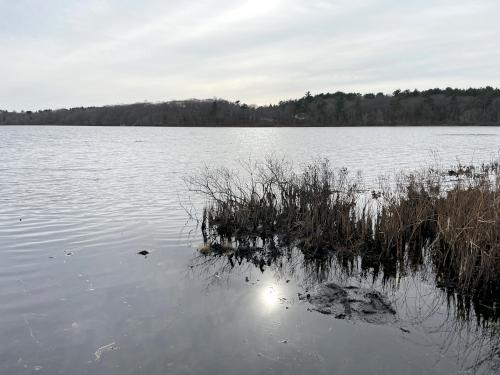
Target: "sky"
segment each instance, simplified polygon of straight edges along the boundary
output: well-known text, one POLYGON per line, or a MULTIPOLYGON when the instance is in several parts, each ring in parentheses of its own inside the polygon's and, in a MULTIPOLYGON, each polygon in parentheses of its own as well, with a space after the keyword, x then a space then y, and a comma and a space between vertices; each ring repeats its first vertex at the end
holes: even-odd
POLYGON ((0 0, 0 109, 23 110, 163 101, 194 98, 222 98, 263 105, 303 96, 306 91, 313 93, 343 91, 390 93, 397 89, 500 86, 500 1, 494 0, 245 0, 0 0))

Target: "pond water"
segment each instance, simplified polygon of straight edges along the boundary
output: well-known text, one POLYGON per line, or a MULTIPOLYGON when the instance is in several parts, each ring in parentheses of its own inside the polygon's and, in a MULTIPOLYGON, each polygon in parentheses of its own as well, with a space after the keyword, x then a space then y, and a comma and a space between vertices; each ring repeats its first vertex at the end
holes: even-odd
MULTIPOLYGON (((500 127, 305 128, 121 128, 0 126, 0 374, 280 374, 429 374, 494 373, 499 364, 497 323, 480 316, 434 285, 432 270, 407 271, 388 278, 372 269, 346 268, 332 260, 329 264, 310 264, 296 254, 260 268, 244 262, 232 266, 224 258, 204 258, 197 251, 201 238, 185 209, 188 202, 183 178, 204 165, 238 167, 238 160, 259 160, 270 154, 301 162, 324 156, 337 166, 361 172, 370 184, 380 175, 437 163, 446 166, 460 161, 467 164, 487 162, 500 153, 500 127), (356 319, 338 319, 315 311, 299 296, 325 280, 377 289, 393 302, 397 312, 391 324, 376 324, 356 319), (151 252, 145 257, 136 253, 142 250, 151 252)), ((193 200, 195 212, 201 209, 199 201, 193 200)))

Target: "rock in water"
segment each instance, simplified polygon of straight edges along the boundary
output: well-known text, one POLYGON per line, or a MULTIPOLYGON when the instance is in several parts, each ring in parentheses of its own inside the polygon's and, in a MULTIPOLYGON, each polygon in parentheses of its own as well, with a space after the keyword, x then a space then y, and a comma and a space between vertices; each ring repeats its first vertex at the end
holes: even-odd
POLYGON ((388 299, 379 292, 373 289, 361 288, 353 286, 346 286, 344 287, 334 283, 326 283, 318 286, 315 292, 307 294, 307 296, 300 295, 299 299, 307 301, 315 307, 311 309, 323 314, 332 315, 339 319, 347 319, 360 320, 371 323, 378 324, 382 324, 395 322, 396 318, 395 316, 396 312, 388 299))

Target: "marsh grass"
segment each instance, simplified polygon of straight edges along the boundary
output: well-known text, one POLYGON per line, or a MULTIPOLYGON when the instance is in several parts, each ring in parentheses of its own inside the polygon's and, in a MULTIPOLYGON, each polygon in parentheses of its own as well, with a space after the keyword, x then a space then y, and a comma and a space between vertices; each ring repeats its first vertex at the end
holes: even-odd
POLYGON ((404 256, 421 256, 426 250, 431 256, 441 283, 454 284, 461 289, 472 291, 498 291, 500 276, 500 224, 499 220, 500 206, 499 188, 500 184, 499 164, 495 162, 477 168, 459 166, 455 169, 443 172, 431 169, 424 172, 401 175, 394 191, 386 188, 380 193, 384 198, 380 203, 374 223, 376 248, 382 255, 400 258, 404 256))
POLYGON ((250 259, 261 267, 270 257, 293 248, 299 248, 306 258, 321 258, 333 253, 347 257, 359 254, 402 269, 408 266, 416 267, 431 258, 438 284, 472 295, 480 295, 497 300, 500 288, 500 195, 500 167, 498 161, 476 167, 459 165, 455 169, 443 170, 432 168, 420 172, 400 174, 392 183, 381 184, 378 190, 366 191, 359 176, 350 174, 346 168, 334 169, 327 160, 317 160, 304 166, 298 171, 286 160, 268 158, 262 163, 243 163, 243 174, 226 168, 205 168, 198 174, 186 179, 189 191, 203 195, 206 202, 200 222, 205 244, 202 253, 232 254, 237 259, 250 259))

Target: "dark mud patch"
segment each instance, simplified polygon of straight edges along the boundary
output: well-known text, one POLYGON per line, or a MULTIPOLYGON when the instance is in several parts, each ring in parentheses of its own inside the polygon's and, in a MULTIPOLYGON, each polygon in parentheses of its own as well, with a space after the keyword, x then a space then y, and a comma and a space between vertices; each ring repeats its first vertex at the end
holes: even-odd
POLYGON ((361 288, 354 286, 343 286, 333 283, 320 284, 313 293, 304 294, 299 295, 299 299, 308 302, 314 306, 311 310, 315 311, 328 315, 332 315, 338 319, 346 319, 359 320, 375 324, 384 324, 396 322, 396 312, 388 298, 377 291, 373 289, 361 288))

